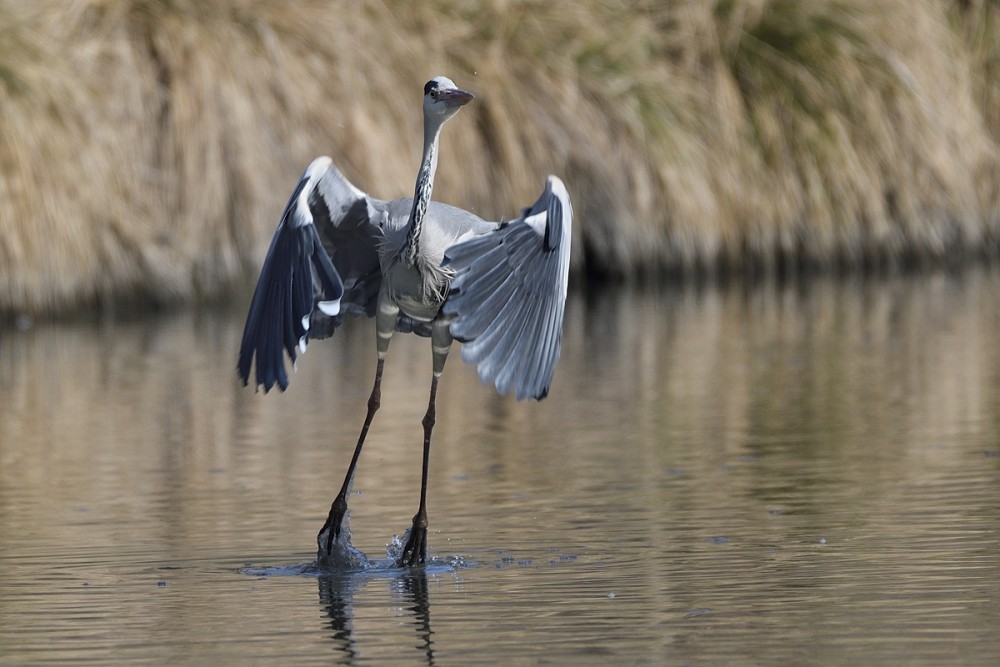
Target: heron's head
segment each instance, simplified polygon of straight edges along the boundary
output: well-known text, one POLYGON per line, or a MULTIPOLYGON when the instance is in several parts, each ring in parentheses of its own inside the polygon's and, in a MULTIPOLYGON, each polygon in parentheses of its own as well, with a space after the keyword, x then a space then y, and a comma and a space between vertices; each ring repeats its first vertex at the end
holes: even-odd
POLYGON ((437 76, 426 83, 424 87, 424 101, 423 106, 425 116, 429 119, 434 119, 439 123, 443 123, 454 115, 466 104, 474 98, 473 94, 457 87, 453 81, 443 76, 437 76))

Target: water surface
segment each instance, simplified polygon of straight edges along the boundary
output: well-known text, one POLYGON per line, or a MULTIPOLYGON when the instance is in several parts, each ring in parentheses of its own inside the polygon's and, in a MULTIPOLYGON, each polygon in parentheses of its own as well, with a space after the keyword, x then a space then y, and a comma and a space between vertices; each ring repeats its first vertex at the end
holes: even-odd
MULTIPOLYGON (((1000 659, 1000 324, 1000 271, 862 280, 817 280, 804 284, 593 291, 570 295, 561 363, 549 398, 537 404, 499 397, 453 354, 440 388, 429 494, 431 567, 421 571, 377 570, 319 576, 306 567, 360 427, 374 371, 372 323, 357 321, 305 352, 288 392, 266 395, 240 387, 233 372, 243 316, 239 309, 179 314, 127 322, 50 325, 0 333, 0 664, 14 664, 635 664, 952 662, 994 664, 1000 659)), ((353 543, 375 560, 408 525, 418 501, 421 432, 431 355, 427 340, 397 335, 386 366, 383 401, 364 453, 351 499, 353 543)))

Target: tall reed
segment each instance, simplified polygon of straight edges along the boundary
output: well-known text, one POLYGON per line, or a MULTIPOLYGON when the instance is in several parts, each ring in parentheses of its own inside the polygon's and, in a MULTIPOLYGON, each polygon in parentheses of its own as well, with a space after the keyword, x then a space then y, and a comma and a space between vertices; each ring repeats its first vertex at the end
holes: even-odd
POLYGON ((419 156, 421 82, 443 72, 479 95, 444 137, 436 197, 496 219, 513 214, 536 196, 547 172, 565 176, 577 215, 574 266, 579 271, 628 277, 670 272, 892 266, 911 261, 953 261, 995 252, 1000 225, 1000 4, 995 0, 691 0, 575 3, 562 0, 437 0, 433 3, 246 0, 41 0, 35 3, 0 0, 0 312, 49 312, 122 301, 159 303, 211 297, 253 279, 284 200, 301 170, 315 154, 330 154, 356 184, 380 197, 408 196, 419 156))

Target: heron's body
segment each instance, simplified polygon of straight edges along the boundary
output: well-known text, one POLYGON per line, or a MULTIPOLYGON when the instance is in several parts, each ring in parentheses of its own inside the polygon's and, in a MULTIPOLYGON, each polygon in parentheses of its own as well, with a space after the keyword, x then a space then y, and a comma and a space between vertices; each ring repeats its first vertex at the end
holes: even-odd
POLYGON ((500 394, 515 391, 517 398, 546 396, 559 353, 568 266, 572 209, 563 182, 550 176, 540 199, 512 222, 487 222, 472 213, 431 200, 441 126, 473 97, 442 76, 428 82, 424 90, 424 147, 413 198, 388 201, 372 198, 349 183, 327 157, 318 158, 306 169, 288 203, 264 263, 247 319, 237 369, 245 384, 249 381, 252 361, 256 360, 256 385, 288 387, 283 355, 295 360, 297 347, 304 351, 307 339, 328 337, 347 315, 375 317, 378 362, 367 414, 345 479, 318 538, 320 562, 331 557, 347 510, 347 497, 364 440, 381 399, 381 374, 391 338, 396 330, 431 337, 433 377, 424 426, 423 469, 420 505, 399 564, 423 564, 426 551, 426 488, 431 432, 434 424, 436 388, 454 338, 463 342, 462 359, 476 365, 482 380, 495 383, 500 394))
POLYGON ((487 233, 496 229, 496 223, 489 223, 461 209, 431 201, 427 209, 425 223, 415 264, 409 264, 401 256, 404 251, 409 214, 413 199, 401 199, 387 203, 386 242, 379 254, 381 273, 389 296, 405 315, 422 322, 429 322, 437 316, 447 295, 454 272, 442 267, 445 249, 479 234, 487 233))

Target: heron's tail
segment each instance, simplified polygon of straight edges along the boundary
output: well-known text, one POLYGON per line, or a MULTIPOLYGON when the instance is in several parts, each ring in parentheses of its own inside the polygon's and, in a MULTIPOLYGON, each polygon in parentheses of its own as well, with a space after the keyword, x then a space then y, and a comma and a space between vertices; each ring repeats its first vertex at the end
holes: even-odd
POLYGON ((513 389, 518 400, 529 396, 540 400, 547 395, 561 347, 562 325, 570 259, 572 208, 567 190, 559 178, 550 175, 539 199, 515 220, 501 224, 494 230, 451 247, 445 254, 445 264, 456 272, 450 293, 443 307, 444 314, 454 318, 450 326, 451 335, 463 343, 461 356, 464 361, 475 365, 482 380, 494 383, 502 395, 513 389))

